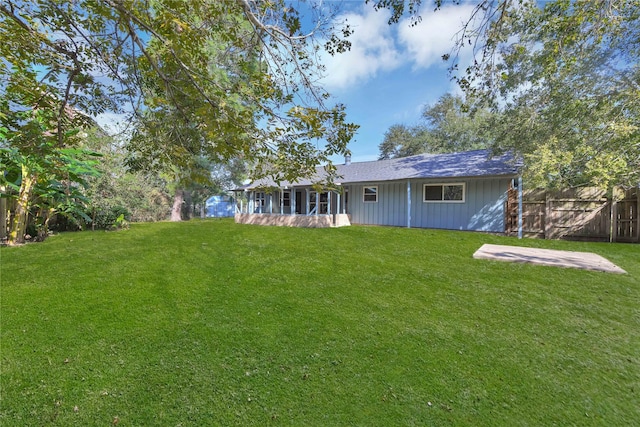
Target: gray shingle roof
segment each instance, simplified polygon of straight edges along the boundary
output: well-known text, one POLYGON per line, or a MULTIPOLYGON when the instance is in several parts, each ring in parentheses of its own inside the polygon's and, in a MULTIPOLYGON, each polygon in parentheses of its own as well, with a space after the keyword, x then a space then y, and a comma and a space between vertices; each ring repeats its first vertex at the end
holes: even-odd
MULTIPOLYGON (((512 176, 517 175, 519 166, 512 154, 507 154, 492 156, 490 150, 477 150, 465 152, 442 154, 424 154, 386 160, 363 162, 354 162, 348 165, 344 164, 336 165, 338 177, 335 181, 343 184, 354 183, 368 183, 400 180, 416 178, 435 179, 498 176, 512 176)), ((243 187, 244 188, 253 188, 261 186, 276 186, 274 182, 267 178, 243 187)), ((310 185, 319 179, 301 179, 292 185, 299 186, 310 185)), ((290 186, 293 184, 282 182, 280 187, 290 186)), ((323 176, 322 168, 318 168, 318 176, 323 176)))

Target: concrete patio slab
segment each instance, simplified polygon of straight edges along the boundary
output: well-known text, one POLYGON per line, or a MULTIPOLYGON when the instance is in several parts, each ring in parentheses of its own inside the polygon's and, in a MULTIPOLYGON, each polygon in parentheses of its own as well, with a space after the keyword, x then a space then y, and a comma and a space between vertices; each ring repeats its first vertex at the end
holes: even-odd
POLYGON ((473 254, 473 258, 513 262, 529 263, 550 266, 575 268, 621 274, 625 274, 627 272, 598 254, 586 252, 579 252, 555 250, 521 247, 501 245, 485 244, 473 254))

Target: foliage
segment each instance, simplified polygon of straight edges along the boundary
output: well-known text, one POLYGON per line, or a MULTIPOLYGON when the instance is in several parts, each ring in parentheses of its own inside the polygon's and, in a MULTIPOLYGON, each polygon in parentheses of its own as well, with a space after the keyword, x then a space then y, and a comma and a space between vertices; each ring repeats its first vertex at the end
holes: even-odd
MULTIPOLYGON (((243 0, 177 2, 166 0, 148 2, 35 0, 15 2, 11 0, 0 6, 3 45, 0 52, 6 60, 0 67, 7 92, 29 94, 30 98, 41 102, 42 93, 48 94, 49 104, 45 106, 32 102, 19 105, 61 110, 68 104, 92 114, 122 110, 127 103, 136 114, 145 111, 149 114, 170 110, 181 117, 180 123, 196 126, 216 155, 223 159, 242 157, 258 164, 268 163, 272 169, 257 167, 256 171, 291 180, 309 171, 335 154, 343 154, 357 126, 345 123, 344 106, 326 107, 328 95, 314 84, 319 68, 316 53, 322 48, 336 53, 348 48, 348 28, 334 29, 332 9, 311 3, 298 10, 284 1, 262 2, 243 0), (312 28, 306 28, 302 14, 305 10, 312 14, 312 28)), ((161 113, 160 120, 169 118, 161 113)))
POLYGON ((0 145, 0 154, 1 162, 8 173, 0 177, 1 184, 8 189, 5 196, 17 199, 16 210, 11 224, 8 244, 23 243, 30 212, 35 218, 37 236, 40 241, 47 237, 49 219, 54 215, 63 216, 76 223, 88 219, 84 213, 84 205, 86 201, 81 190, 86 184, 86 177, 99 173, 96 168, 98 154, 90 150, 74 147, 82 136, 77 130, 68 130, 60 137, 61 123, 68 123, 68 127, 83 125, 84 118, 71 111, 66 111, 64 120, 58 119, 52 111, 44 109, 35 109, 5 114, 5 130, 0 145))
MULTIPOLYGON (((78 128, 68 121, 81 110, 92 116, 106 112, 131 113, 143 126, 139 134, 164 136, 158 140, 146 138, 138 153, 143 159, 156 158, 164 165, 188 176, 197 156, 205 155, 215 161, 243 160, 253 166, 252 174, 290 180, 312 173, 318 164, 329 162, 331 156, 345 153, 357 126, 346 122, 344 105, 327 106, 329 96, 314 83, 322 67, 317 61, 319 49, 325 49, 333 54, 348 49, 349 28, 333 28, 333 9, 311 2, 296 9, 284 0, 261 2, 250 0, 198 0, 178 3, 172 0, 134 1, 7 0, 0 4, 0 56, 0 102, 3 118, 2 135, 34 122, 26 117, 34 112, 46 115, 46 121, 39 121, 41 135, 26 133, 19 144, 14 137, 2 138, 26 160, 41 157, 43 146, 37 141, 47 132, 54 143, 50 149, 74 148, 74 142, 67 138, 67 131, 78 128), (310 12, 312 28, 306 28, 303 12, 310 12), (4 126, 5 115, 14 126, 4 126), (175 131, 182 137, 170 138, 175 131)), ((31 176, 20 191, 17 228, 23 228, 31 197, 31 176)), ((23 229, 12 232, 12 240, 20 239, 23 229)), ((33 173, 27 162, 23 173, 33 173)))
POLYGON ((578 425, 630 426, 640 424, 636 390, 640 372, 640 326, 638 316, 640 300, 640 245, 514 239, 477 233, 380 227, 350 227, 330 230, 235 225, 231 219, 132 225, 127 233, 63 233, 36 247, 1 248, 2 360, 0 415, 3 427, 30 425, 329 425, 454 425, 459 426, 578 425), (599 253, 629 272, 612 279, 606 273, 472 259, 472 253, 485 242, 599 253))
POLYGON ((329 161, 330 156, 344 154, 357 126, 347 123, 343 105, 327 106, 329 95, 315 85, 315 77, 322 67, 317 62, 319 49, 325 49, 333 54, 348 49, 349 28, 333 28, 333 9, 312 3, 297 10, 285 1, 259 2, 251 0, 131 1, 8 0, 0 4, 0 76, 3 147, 18 150, 21 157, 22 187, 17 195, 19 210, 11 241, 18 242, 22 237, 34 185, 39 175, 56 173, 46 170, 47 165, 32 163, 58 150, 75 148, 77 142, 67 137, 69 131, 78 128, 73 118, 83 117, 82 110, 92 116, 106 112, 130 113, 142 127, 138 128, 145 142, 135 147, 143 162, 155 159, 167 169, 184 171, 195 164, 198 156, 204 155, 217 162, 241 159, 253 166, 252 173, 290 180, 311 173, 318 164, 329 161), (303 19, 303 10, 313 14, 311 21, 303 19), (305 22, 311 22, 312 28, 306 28, 305 22))
MULTIPOLYGON (((504 123, 509 123, 509 128, 501 125, 499 139, 501 147, 515 147, 524 154, 530 165, 530 175, 539 179, 533 184, 546 182, 552 186, 596 185, 610 187, 617 184, 636 185, 640 182, 640 25, 640 5, 636 2, 603 2, 597 6, 590 2, 558 2, 547 3, 543 9, 531 6, 510 10, 500 27, 494 29, 502 34, 515 34, 517 39, 498 47, 503 62, 492 67, 479 68, 477 72, 484 87, 490 74, 501 77, 493 89, 506 102, 504 123)), ((493 96, 491 91, 484 91, 485 95, 493 96)))
POLYGON ((402 124, 394 124, 385 132, 383 141, 379 146, 380 155, 379 160, 403 157, 424 153, 428 151, 428 133, 423 126, 409 126, 402 124))
MULTIPOLYGON (((457 81, 468 96, 492 107, 501 114, 494 119, 495 148, 499 150, 513 149, 524 156, 530 185, 543 185, 553 187, 592 185, 608 187, 615 185, 637 186, 640 181, 640 40, 640 5, 637 1, 611 0, 598 2, 558 0, 543 2, 508 0, 485 0, 478 3, 472 17, 458 34, 455 48, 443 58, 451 61, 451 68, 457 81), (460 63, 459 51, 464 46, 472 46, 475 61, 468 66, 460 63)), ((394 12, 392 19, 396 22, 407 12, 417 18, 421 0, 386 0, 374 3, 376 7, 390 7, 394 12)), ((436 2, 437 8, 444 2, 436 2)))
POLYGON ((91 219, 91 228, 112 228, 116 225, 118 217, 122 214, 124 220, 133 222, 166 220, 170 209, 170 199, 166 182, 156 174, 142 171, 131 171, 126 167, 125 162, 127 154, 118 138, 107 135, 99 129, 90 130, 85 142, 89 148, 101 154, 101 161, 98 167, 100 174, 88 180, 88 187, 85 194, 90 201, 88 207, 87 214, 91 219))
POLYGON ((466 151, 490 147, 493 140, 492 123, 496 117, 489 109, 477 107, 471 110, 461 97, 445 93, 435 104, 424 108, 422 116, 422 123, 414 126, 394 125, 386 132, 383 142, 379 145, 380 153, 380 159, 400 157, 424 153, 446 153, 466 151))

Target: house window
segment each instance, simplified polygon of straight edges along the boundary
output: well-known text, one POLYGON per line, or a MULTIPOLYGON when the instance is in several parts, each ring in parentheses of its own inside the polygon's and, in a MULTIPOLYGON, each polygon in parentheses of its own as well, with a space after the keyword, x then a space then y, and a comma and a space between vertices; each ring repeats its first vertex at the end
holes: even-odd
POLYGON ((291 194, 289 191, 285 191, 282 193, 283 201, 283 206, 286 207, 290 207, 291 205, 291 194))
POLYGON ((328 193, 324 192, 322 193, 318 193, 313 190, 310 194, 310 213, 316 213, 315 209, 317 208, 317 214, 328 214, 328 193))
POLYGON ((264 207, 265 205, 265 193, 263 192, 256 192, 255 195, 255 199, 256 207, 264 207))
POLYGON ((372 186, 368 187, 364 187, 363 190, 363 201, 365 202, 369 202, 376 203, 378 200, 378 187, 376 186, 372 186))
POLYGON ((465 183, 450 183, 446 184, 424 184, 423 201, 426 202, 440 202, 463 203, 465 200, 465 183))

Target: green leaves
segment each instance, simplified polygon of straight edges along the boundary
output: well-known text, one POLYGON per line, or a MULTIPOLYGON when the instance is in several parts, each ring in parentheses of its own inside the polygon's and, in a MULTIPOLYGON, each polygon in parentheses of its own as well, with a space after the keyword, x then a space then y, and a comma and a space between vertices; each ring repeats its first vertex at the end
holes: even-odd
POLYGON ((456 77, 466 94, 484 103, 488 103, 504 117, 494 122, 497 149, 512 149, 525 155, 528 185, 555 187, 586 185, 600 185, 606 187, 617 185, 636 186, 640 180, 640 103, 638 79, 640 72, 640 3, 621 1, 602 2, 557 0, 538 4, 502 0, 483 2, 484 14, 482 24, 465 28, 465 39, 476 36, 476 56, 483 59, 468 69, 467 75, 456 77))
POLYGON ((423 123, 409 127, 405 125, 393 125, 385 134, 384 140, 380 145, 380 159, 403 157, 427 152, 432 153, 441 153, 465 151, 486 148, 491 145, 493 138, 491 122, 499 116, 485 108, 478 108, 470 109, 461 97, 445 93, 434 105, 426 107, 423 112, 423 123))

